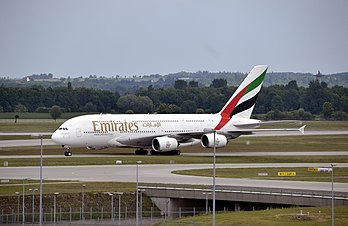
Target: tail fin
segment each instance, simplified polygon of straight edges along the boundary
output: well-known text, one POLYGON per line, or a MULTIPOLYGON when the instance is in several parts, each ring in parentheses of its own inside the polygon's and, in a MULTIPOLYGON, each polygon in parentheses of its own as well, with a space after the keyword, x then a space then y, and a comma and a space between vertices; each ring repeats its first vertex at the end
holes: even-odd
POLYGON ((253 68, 232 96, 219 113, 222 117, 219 123, 215 129, 218 130, 225 126, 228 121, 233 117, 250 118, 257 98, 262 86, 268 66, 264 65, 258 65, 253 68))

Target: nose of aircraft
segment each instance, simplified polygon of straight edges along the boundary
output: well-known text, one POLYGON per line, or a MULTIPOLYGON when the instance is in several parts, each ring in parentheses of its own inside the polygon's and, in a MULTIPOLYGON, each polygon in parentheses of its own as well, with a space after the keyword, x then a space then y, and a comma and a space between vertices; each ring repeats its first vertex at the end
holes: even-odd
POLYGON ((61 139, 62 137, 60 133, 61 132, 57 130, 52 134, 51 138, 55 143, 60 144, 61 139))

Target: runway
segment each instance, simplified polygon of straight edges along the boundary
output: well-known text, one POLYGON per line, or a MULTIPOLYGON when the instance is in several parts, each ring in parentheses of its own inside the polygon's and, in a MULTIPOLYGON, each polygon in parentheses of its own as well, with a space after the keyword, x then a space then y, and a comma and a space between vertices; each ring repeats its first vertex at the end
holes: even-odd
MULTIPOLYGON (((348 156, 348 151, 344 151, 338 152, 337 151, 333 152, 327 151, 329 152, 242 152, 216 153, 216 157, 239 157, 244 156, 249 157, 256 156, 260 157, 265 156, 348 156)), ((132 153, 128 155, 122 155, 88 154, 73 154, 72 156, 66 157, 62 154, 58 155, 44 155, 43 157, 44 159, 51 158, 103 158, 107 157, 112 158, 133 157, 137 157, 132 153)), ((33 159, 40 158, 40 155, 1 155, 0 159, 33 159)), ((181 153, 181 156, 204 157, 212 157, 214 153, 181 153)))
MULTIPOLYGON (((87 182, 136 182, 136 165, 102 165, 100 166, 51 166, 43 168, 43 177, 47 180, 75 180, 87 182)), ((206 185, 212 185, 212 178, 196 176, 189 176, 172 174, 171 172, 176 170, 212 168, 212 164, 154 164, 152 165, 139 165, 139 182, 144 183, 179 184, 206 185)), ((224 186, 264 187, 269 188, 294 189, 305 189, 323 191, 331 191, 331 182, 315 182, 293 181, 267 180, 246 179, 224 178, 216 178, 216 184, 224 186)), ((0 179, 30 179, 39 180, 39 167, 0 167, 0 179)), ((323 163, 319 164, 313 163, 267 163, 263 164, 217 164, 217 168, 256 168, 279 167, 328 167, 329 163, 323 163)), ((348 192, 348 183, 335 183, 335 191, 348 192)), ((340 163, 335 167, 348 167, 348 163, 340 163)))
MULTIPOLYGON (((327 135, 348 135, 348 131, 327 131, 329 130, 321 131, 307 131, 306 129, 305 134, 301 134, 300 132, 296 131, 291 132, 287 131, 261 132, 256 132, 256 133, 252 135, 240 136, 243 137, 257 137, 278 136, 293 136, 304 135, 308 136, 327 135)), ((40 139, 28 139, 24 140, 1 140, 0 143, 0 148, 3 147, 11 147, 32 146, 39 146, 40 144, 40 139)), ((36 132, 30 133, 5 133, 1 132, 0 136, 9 135, 30 135, 35 133, 36 132)), ((43 139, 43 146, 57 145, 50 139, 43 139)), ((49 134, 51 133, 46 133, 49 134)))

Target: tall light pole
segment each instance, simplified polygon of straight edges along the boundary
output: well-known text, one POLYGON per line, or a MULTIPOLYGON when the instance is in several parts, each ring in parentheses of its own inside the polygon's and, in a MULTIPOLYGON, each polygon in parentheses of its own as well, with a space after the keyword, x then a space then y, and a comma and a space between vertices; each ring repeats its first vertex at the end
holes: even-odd
POLYGON ((331 164, 331 184, 332 200, 332 226, 334 226, 334 166, 336 166, 336 164, 331 164))
POLYGON ((84 183, 82 186, 82 200, 81 215, 81 220, 84 220, 84 190, 86 186, 84 183))
POLYGON ((120 226, 121 224, 121 195, 124 193, 122 192, 116 192, 116 193, 118 196, 118 225, 120 226))
POLYGON ((42 211, 43 207, 42 196, 43 191, 42 190, 42 178, 43 172, 42 174, 43 160, 43 138, 41 134, 40 139, 41 137, 40 142, 40 200, 39 209, 40 207, 39 214, 39 219, 40 217, 39 224, 41 226, 42 224, 42 211))
POLYGON ((37 189, 29 189, 29 191, 32 191, 32 222, 34 225, 34 217, 35 205, 34 192, 39 190, 37 189))
POLYGON ((216 209, 215 204, 215 184, 216 168, 216 130, 214 130, 214 136, 213 159, 213 207, 212 222, 212 226, 215 226, 215 207, 216 209))
POLYGON ((19 213, 20 209, 19 211, 20 199, 20 192, 16 192, 14 193, 18 196, 17 211, 17 222, 19 222, 19 213))
POLYGON ((138 191, 138 177, 139 171, 138 173, 139 164, 143 163, 141 161, 137 161, 136 164, 136 226, 139 226, 139 206, 138 191))
POLYGON ((143 210, 142 205, 143 207, 142 202, 142 192, 147 191, 144 189, 140 189, 140 225, 142 225, 143 210))
POLYGON ((43 204, 42 203, 42 176, 43 158, 43 135, 41 134, 33 134, 30 136, 35 137, 39 137, 40 139, 40 189, 39 187, 40 193, 40 197, 39 214, 39 226, 43 225, 42 224, 42 217, 43 219, 42 208, 43 204))
POLYGON ((22 188, 23 186, 22 201, 22 225, 26 224, 25 223, 25 192, 24 181, 28 179, 23 179, 23 184, 22 188))
POLYGON ((205 127, 204 132, 209 133, 213 132, 213 141, 214 139, 213 148, 213 187, 212 191, 213 195, 213 207, 212 222, 212 226, 215 226, 215 208, 216 210, 215 203, 215 198, 216 200, 215 193, 215 186, 216 168, 216 132, 218 132, 214 129, 210 128, 206 128, 205 127))
POLYGON ((58 191, 57 193, 56 191, 54 194, 54 226, 56 225, 56 199, 57 195, 59 195, 58 191))
POLYGON ((207 211, 205 211, 207 215, 208 213, 208 196, 212 193, 208 192, 204 192, 201 194, 205 195, 206 201, 206 206, 205 210, 207 211))
POLYGON ((123 202, 125 206, 125 218, 124 216, 126 223, 128 219, 127 216, 127 208, 128 210, 127 203, 125 202, 123 202))
POLYGON ((112 225, 114 226, 115 225, 114 222, 114 197, 113 193, 109 193, 109 194, 111 197, 111 213, 112 217, 111 215, 112 219, 112 225))

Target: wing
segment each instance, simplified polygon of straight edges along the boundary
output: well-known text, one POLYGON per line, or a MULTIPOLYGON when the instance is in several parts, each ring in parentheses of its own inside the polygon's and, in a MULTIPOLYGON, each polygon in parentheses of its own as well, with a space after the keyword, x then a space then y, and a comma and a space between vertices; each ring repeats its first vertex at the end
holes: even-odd
MULTIPOLYGON (((109 145, 116 146, 124 147, 141 148, 151 148, 153 139, 159 137, 166 137, 175 138, 181 145, 185 144, 189 144, 198 143, 203 135, 213 131, 207 131, 203 130, 205 131, 199 132, 179 133, 175 134, 155 135, 144 136, 140 137, 137 134, 118 137, 109 141, 109 145)), ((225 136, 229 139, 234 139, 242 135, 250 135, 259 133, 272 132, 294 132, 298 131, 303 134, 304 134, 305 125, 299 128, 292 128, 270 129, 259 129, 247 128, 257 126, 255 123, 247 124, 243 122, 243 125, 239 124, 236 129, 227 131, 221 131, 223 130, 216 131, 217 133, 225 136)))
POLYGON ((199 133, 199 132, 195 133, 183 133, 173 134, 155 135, 139 137, 139 136, 129 136, 118 137, 115 139, 110 140, 109 143, 111 145, 127 147, 138 148, 152 148, 152 142, 154 138, 162 137, 166 137, 175 138, 181 145, 187 143, 200 143, 196 140, 200 140, 204 132, 199 133))
POLYGON ((125 136, 127 135, 123 136, 121 136, 113 139, 108 142, 109 145, 114 146, 124 147, 137 148, 151 148, 152 144, 152 140, 157 137, 159 136, 157 135, 156 137, 155 135, 143 136, 129 135, 125 136))

